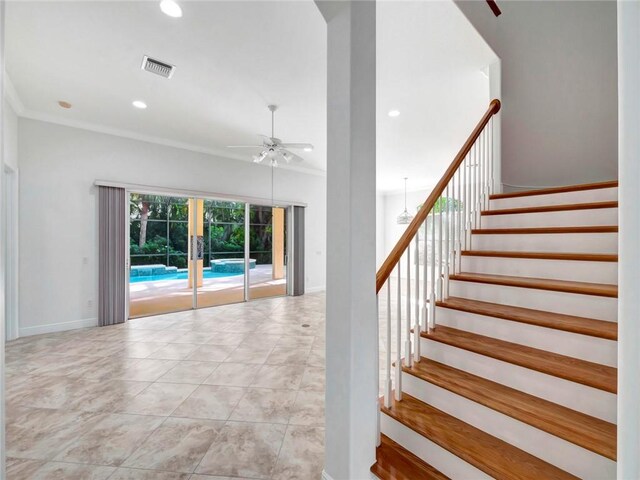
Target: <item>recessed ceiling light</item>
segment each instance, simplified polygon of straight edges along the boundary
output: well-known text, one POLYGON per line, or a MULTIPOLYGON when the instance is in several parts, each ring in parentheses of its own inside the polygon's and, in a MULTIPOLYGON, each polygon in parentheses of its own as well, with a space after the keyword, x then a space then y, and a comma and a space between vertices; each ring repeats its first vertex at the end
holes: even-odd
POLYGON ((400 115, 400 111, 398 110, 391 110, 388 112, 388 116, 391 117, 398 117, 400 115))
POLYGON ((144 102, 140 100, 135 100, 137 101, 133 101, 132 104, 135 108, 141 109, 145 109, 147 108, 147 104, 144 102))
POLYGON ((64 101, 60 100, 62 101, 58 101, 59 106, 65 109, 70 109, 72 106, 73 105, 68 102, 64 101))
POLYGON ((313 151, 313 147, 305 147, 303 150, 306 152, 310 152, 313 151))
POLYGON ((174 18, 178 18, 182 17, 182 10, 180 6, 173 0, 162 0, 160 3, 160 8, 162 12, 169 16, 174 18))

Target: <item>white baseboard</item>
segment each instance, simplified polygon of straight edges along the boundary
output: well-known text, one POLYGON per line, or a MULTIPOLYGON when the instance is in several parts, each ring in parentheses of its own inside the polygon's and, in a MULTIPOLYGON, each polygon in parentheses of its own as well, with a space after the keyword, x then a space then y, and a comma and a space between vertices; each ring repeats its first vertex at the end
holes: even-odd
POLYGON ((80 328, 95 327, 98 325, 97 318, 90 318, 78 320, 51 324, 20 328, 19 331, 19 336, 22 337, 57 332, 76 329, 80 328))
POLYGON ((326 286, 316 286, 314 287, 309 287, 305 288, 305 294, 310 293, 314 293, 323 292, 326 290, 326 286))
MULTIPOLYGON (((322 473, 321 480, 333 480, 333 478, 323 469, 322 473)), ((378 477, 372 473, 370 473, 370 477, 368 477, 372 480, 379 480, 379 477, 378 477)))

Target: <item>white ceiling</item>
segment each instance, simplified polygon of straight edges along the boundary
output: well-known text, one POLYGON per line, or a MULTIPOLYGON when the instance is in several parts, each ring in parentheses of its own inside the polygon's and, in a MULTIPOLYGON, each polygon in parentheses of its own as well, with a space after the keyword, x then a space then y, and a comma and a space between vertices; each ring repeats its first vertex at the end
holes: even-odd
MULTIPOLYGON (((6 12, 6 69, 24 106, 24 115, 109 131, 248 160, 251 155, 225 149, 226 144, 254 144, 258 133, 269 134, 270 120, 266 105, 273 103, 281 106, 276 115, 276 135, 287 142, 312 142, 316 148, 312 153, 303 152, 304 168, 317 171, 326 170, 326 25, 313 1, 182 2, 184 16, 178 20, 162 14, 156 1, 124 2, 8 2, 6 12), (167 80, 139 69, 143 54, 177 65, 173 79, 167 80), (135 110, 130 103, 139 98, 148 104, 147 110, 135 110), (74 104, 70 111, 59 108, 58 99, 74 104)), ((410 176, 410 189, 433 185, 488 104, 488 81, 480 71, 496 57, 450 0, 437 1, 378 2, 378 188, 386 192, 401 189, 403 176, 410 176), (389 109, 401 110, 397 119, 386 116, 389 109)))

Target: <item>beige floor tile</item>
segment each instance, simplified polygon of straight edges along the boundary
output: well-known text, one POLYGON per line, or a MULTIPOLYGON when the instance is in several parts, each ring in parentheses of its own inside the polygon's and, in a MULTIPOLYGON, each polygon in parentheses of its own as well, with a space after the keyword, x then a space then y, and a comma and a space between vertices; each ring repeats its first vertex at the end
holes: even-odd
POLYGON ((265 362, 272 350, 272 347, 240 345, 225 359, 225 362, 233 363, 256 364, 262 364, 265 362))
POLYGON ((106 480, 114 472, 115 468, 106 466, 101 466, 81 465, 69 463, 52 462, 48 462, 34 473, 30 480, 106 480))
POLYGON ((121 407, 120 411, 124 413, 146 415, 169 416, 197 387, 196 385, 186 384, 158 383, 154 383, 121 407))
POLYGON ((216 345, 227 345, 236 346, 240 345, 245 338, 247 334, 239 333, 215 333, 212 337, 208 339, 207 344, 216 345))
POLYGON ((9 456, 6 460, 6 472, 7 480, 28 480, 32 479, 36 471, 46 463, 45 461, 13 458, 9 456))
POLYGON ((84 412, 29 408, 20 410, 14 417, 7 419, 6 428, 6 435, 7 455, 12 457, 49 460, 80 436, 89 431, 104 415, 88 412, 84 412))
POLYGON ((248 386, 253 382, 261 367, 259 364, 249 364, 221 363, 203 383, 213 385, 244 386, 248 386))
POLYGON ((316 478, 321 478, 324 460, 324 428, 300 426, 289 426, 287 430, 273 475, 273 480, 306 480, 316 478))
POLYGON ((201 418, 219 420, 227 420, 238 403, 245 393, 245 389, 241 387, 221 386, 201 385, 172 413, 172 417, 201 418))
POLYGON ((279 425, 259 423, 227 422, 216 438, 197 468, 197 473, 222 476, 241 476, 264 479, 270 478, 277 459, 286 428, 284 425, 279 425))
POLYGON ((265 364, 276 365, 303 365, 307 360, 310 350, 309 348, 296 348, 279 346, 274 348, 266 360, 265 364))
POLYGON ((174 360, 152 359, 146 358, 140 360, 128 367, 121 377, 124 380, 148 381, 152 382, 156 380, 167 372, 178 363, 174 360))
POLYGON ((199 361, 204 361, 221 362, 225 360, 236 347, 227 345, 201 345, 187 357, 188 360, 199 361))
POLYGON ((297 425, 318 426, 324 427, 325 423, 325 396, 324 392, 318 391, 301 391, 297 392, 295 402, 291 410, 291 415, 289 420, 289 424, 297 425))
POLYGON ((122 357, 135 358, 146 358, 154 352, 168 344, 164 343, 144 342, 129 342, 125 347, 121 353, 122 357))
POLYGON ((108 412, 113 412, 120 409, 151 384, 150 382, 143 382, 123 380, 109 380, 102 382, 93 382, 85 384, 85 388, 73 397, 67 407, 73 410, 85 411, 108 412))
POLYGON ((202 384, 209 376, 220 364, 215 362, 182 361, 157 380, 158 382, 181 383, 202 384))
POLYGON ((183 360, 199 347, 195 344, 183 343, 170 343, 150 354, 147 358, 152 359, 183 360))
POLYGON ((224 422, 178 418, 168 418, 159 428, 155 430, 133 455, 127 459, 123 466, 190 473, 194 470, 224 426, 224 422))
POLYGON ((312 349, 310 354, 307 358, 307 365, 317 367, 325 368, 326 361, 325 356, 325 349, 318 350, 320 349, 312 349))
POLYGON ((144 415, 110 414, 100 421, 87 433, 78 439, 56 456, 55 460, 63 462, 118 466, 132 454, 138 447, 162 422, 165 418, 144 415))
POLYGON ((247 392, 235 409, 231 415, 229 420, 287 424, 289 419, 296 395, 296 391, 284 390, 275 390, 259 388, 249 388, 247 392))
POLYGON ((251 386, 258 387, 276 389, 284 389, 297 390, 302 380, 305 367, 296 365, 263 365, 251 386))
POLYGON ((308 366, 304 371, 304 373, 300 387, 301 390, 309 390, 324 391, 325 387, 325 369, 321 367, 314 367, 308 366))
POLYGON ((149 470, 126 468, 118 468, 108 480, 189 480, 194 477, 187 473, 169 472, 155 470, 149 470))

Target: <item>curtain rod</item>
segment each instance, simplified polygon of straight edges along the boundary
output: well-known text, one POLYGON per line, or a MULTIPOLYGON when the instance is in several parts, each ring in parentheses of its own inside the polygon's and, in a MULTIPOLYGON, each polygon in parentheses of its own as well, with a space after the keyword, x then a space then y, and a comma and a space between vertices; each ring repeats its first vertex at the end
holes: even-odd
POLYGON ((307 203, 298 201, 293 201, 278 199, 274 199, 273 202, 269 199, 232 194, 228 194, 213 192, 166 187, 153 186, 105 180, 95 180, 94 186, 101 186, 123 188, 131 192, 147 194, 160 194, 177 196, 182 197, 200 197, 223 200, 236 201, 258 205, 271 206, 294 206, 307 207, 307 203))

